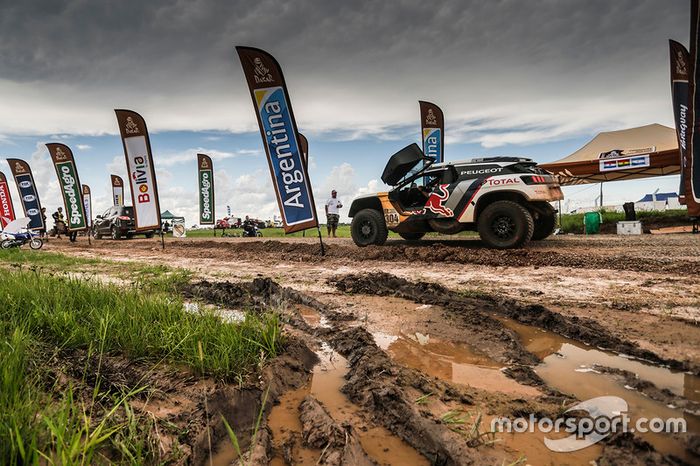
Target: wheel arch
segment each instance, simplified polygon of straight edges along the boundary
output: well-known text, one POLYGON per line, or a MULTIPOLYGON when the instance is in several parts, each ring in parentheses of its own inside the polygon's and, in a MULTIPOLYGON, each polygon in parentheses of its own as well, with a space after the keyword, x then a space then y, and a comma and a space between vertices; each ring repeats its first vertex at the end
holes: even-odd
POLYGON ((481 213, 487 206, 497 201, 506 200, 515 202, 525 207, 529 207, 529 202, 525 196, 525 195, 517 191, 510 191, 500 190, 498 191, 488 193, 480 197, 477 202, 475 210, 474 221, 477 221, 481 213))
POLYGON ((352 203, 350 209, 348 216, 352 218, 359 212, 364 209, 372 209, 382 213, 383 211, 382 205, 380 200, 378 196, 368 196, 355 199, 352 203))

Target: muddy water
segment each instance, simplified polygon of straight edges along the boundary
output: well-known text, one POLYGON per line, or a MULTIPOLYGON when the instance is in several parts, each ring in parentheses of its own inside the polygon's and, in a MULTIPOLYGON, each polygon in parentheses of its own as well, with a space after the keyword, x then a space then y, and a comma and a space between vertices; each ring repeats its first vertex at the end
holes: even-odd
POLYGON ((389 353, 395 361, 405 366, 410 367, 443 380, 491 391, 497 391, 514 395, 529 397, 535 397, 541 394, 538 390, 532 387, 522 385, 504 375, 501 371, 501 365, 465 344, 446 341, 422 334, 406 335, 393 335, 377 332, 373 335, 378 346, 389 353))
MULTIPOLYGON (((428 460, 402 440, 383 427, 367 425, 362 419, 361 412, 340 390, 344 384, 348 361, 325 345, 320 353, 321 362, 315 367, 310 385, 287 393, 281 399, 279 405, 273 408, 268 420, 268 424, 273 434, 273 443, 280 451, 285 443, 293 444, 292 453, 294 465, 312 466, 317 464, 321 452, 301 446, 301 426, 298 415, 298 407, 306 395, 311 394, 322 403, 333 419, 342 424, 346 422, 352 424, 363 447, 370 457, 381 465, 429 465, 428 460), (297 441, 289 441, 294 437, 297 441)), ((282 457, 276 457, 271 464, 278 466, 284 464, 282 457)))
MULTIPOLYGON (((601 350, 596 349, 543 330, 518 323, 508 319, 498 318, 508 327, 518 334, 528 350, 538 355, 544 361, 534 370, 550 386, 563 392, 573 394, 577 399, 584 400, 605 395, 618 396, 628 403, 628 413, 633 423, 640 418, 684 418, 687 424, 688 432, 700 433, 700 418, 657 402, 634 390, 626 387, 610 376, 596 372, 593 366, 597 365, 626 370, 638 374, 639 378, 650 381, 660 388, 665 388, 677 395, 697 401, 700 394, 700 378, 681 372, 674 372, 669 369, 601 350)), ((660 452, 673 454, 690 462, 694 459, 689 457, 681 441, 667 434, 639 432, 639 435, 654 446, 660 452)))

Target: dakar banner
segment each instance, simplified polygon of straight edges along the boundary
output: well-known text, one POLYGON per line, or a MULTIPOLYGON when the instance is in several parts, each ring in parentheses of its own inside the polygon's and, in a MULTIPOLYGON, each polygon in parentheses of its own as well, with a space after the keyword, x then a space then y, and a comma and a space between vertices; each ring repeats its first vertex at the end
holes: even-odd
POLYGON ((252 98, 263 141, 279 207, 283 218, 285 233, 290 233, 318 226, 314 201, 307 168, 304 162, 296 124, 283 74, 278 62, 269 54, 259 49, 244 47, 236 47, 252 98))
POLYGON ((687 176, 686 170, 689 166, 687 158, 688 103, 688 72, 689 54, 686 48, 681 44, 670 39, 670 55, 672 102, 675 120, 676 131, 679 145, 680 159, 680 178, 679 201, 681 204, 685 204, 685 193, 690 191, 690 176, 687 176))
POLYGON ((93 217, 92 212, 92 207, 91 190, 88 185, 82 185, 82 190, 83 196, 84 206, 87 222, 87 227, 91 227, 93 222, 92 221, 93 217))
POLYGON ((72 152, 68 146, 58 143, 50 143, 45 145, 47 146, 55 168, 62 194, 66 215, 68 229, 72 231, 81 231, 87 229, 88 225, 85 213, 85 208, 82 196, 82 186, 80 183, 74 158, 72 152))
POLYGON ((42 214, 40 201, 30 166, 25 161, 18 159, 6 159, 9 165, 19 192, 24 213, 30 220, 28 228, 32 230, 38 230, 46 228, 42 214))
POLYGON ((199 223, 203 225, 215 224, 215 214, 214 181, 213 166, 211 158, 204 154, 197 154, 199 186, 199 198, 200 216, 199 223))
POLYGON ((700 65, 699 61, 700 45, 700 0, 691 0, 690 59, 688 64, 689 84, 689 118, 687 139, 689 146, 687 153, 687 162, 686 177, 689 178, 690 189, 686 191, 686 201, 689 216, 696 217, 700 216, 700 119, 697 114, 700 109, 700 94, 697 89, 700 84, 700 65))
POLYGON ((4 173, 0 172, 0 228, 4 229, 6 225, 16 219, 8 183, 4 173))
POLYGON ((112 192, 113 196, 113 206, 124 206, 124 184, 123 180, 120 176, 116 175, 110 175, 111 179, 112 192))
POLYGON ((306 137, 301 133, 298 133, 299 140, 300 144, 300 148, 304 162, 308 172, 308 141, 306 137))
POLYGON ((435 163, 440 163, 444 161, 444 118, 442 110, 436 105, 432 103, 423 101, 419 101, 421 119, 422 141, 424 154, 429 157, 435 160, 435 163))
POLYGON ((145 121, 138 113, 128 110, 115 110, 123 144, 130 186, 135 218, 135 231, 161 229, 160 209, 158 196, 156 176, 153 161, 152 151, 145 121))

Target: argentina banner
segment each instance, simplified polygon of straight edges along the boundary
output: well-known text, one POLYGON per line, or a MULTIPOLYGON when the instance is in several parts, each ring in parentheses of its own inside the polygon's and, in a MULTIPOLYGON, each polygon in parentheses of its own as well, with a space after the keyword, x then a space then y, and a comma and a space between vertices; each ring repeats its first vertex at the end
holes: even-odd
POLYGON ((138 113, 128 110, 115 110, 122 139, 131 191, 131 198, 133 203, 135 220, 135 231, 141 231, 156 230, 161 228, 161 219, 156 177, 150 141, 145 121, 138 113))
POLYGON ((0 228, 4 229, 6 225, 16 219, 8 182, 3 172, 0 172, 0 228))
POLYGON ((215 224, 215 214, 214 179, 213 164, 211 158, 204 154, 197 154, 199 189, 199 200, 200 214, 199 223, 203 225, 215 224))
POLYGON ((675 41, 669 40, 670 49, 671 81, 672 101, 676 131, 679 146, 680 160, 680 178, 679 201, 681 204, 685 204, 685 193, 690 191, 690 177, 686 171, 689 167, 687 156, 688 109, 688 85, 689 81, 688 74, 689 53, 683 45, 675 41))
POLYGON ((124 206, 124 184, 123 180, 119 175, 110 175, 111 180, 113 203, 114 206, 124 206))
POLYGON ((419 101, 421 120, 422 147, 425 155, 433 159, 437 163, 444 162, 444 118, 442 110, 436 105, 430 102, 423 101, 419 101))
POLYGON ((46 228, 41 210, 41 206, 36 186, 30 166, 23 160, 10 158, 12 159, 6 159, 9 165, 19 192, 24 213, 30 220, 28 228, 32 230, 42 230, 46 228))
POLYGON ((46 145, 49 151, 58 179, 63 199, 66 214, 67 226, 70 231, 82 231, 88 228, 88 224, 85 213, 85 208, 82 193, 82 186, 80 183, 74 158, 71 150, 68 146, 58 143, 50 143, 46 145))
POLYGON ((318 226, 313 195, 298 136, 298 131, 281 68, 276 60, 269 54, 259 49, 247 47, 236 47, 249 88, 258 121, 279 206, 284 224, 285 234, 318 226))

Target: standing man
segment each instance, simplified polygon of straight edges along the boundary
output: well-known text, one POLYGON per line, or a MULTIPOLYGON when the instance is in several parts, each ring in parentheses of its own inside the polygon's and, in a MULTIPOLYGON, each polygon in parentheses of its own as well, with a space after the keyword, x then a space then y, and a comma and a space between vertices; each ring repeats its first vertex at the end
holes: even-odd
POLYGON ((61 239, 61 235, 65 229, 65 223, 62 210, 62 207, 58 207, 56 212, 53 213, 52 216, 54 223, 54 232, 57 238, 57 239, 61 239))
POLYGON ((337 194, 336 190, 332 190, 331 194, 331 198, 328 199, 325 205, 325 209, 327 220, 327 228, 329 237, 337 237, 336 232, 339 220, 339 210, 343 207, 341 201, 337 198, 337 194))

